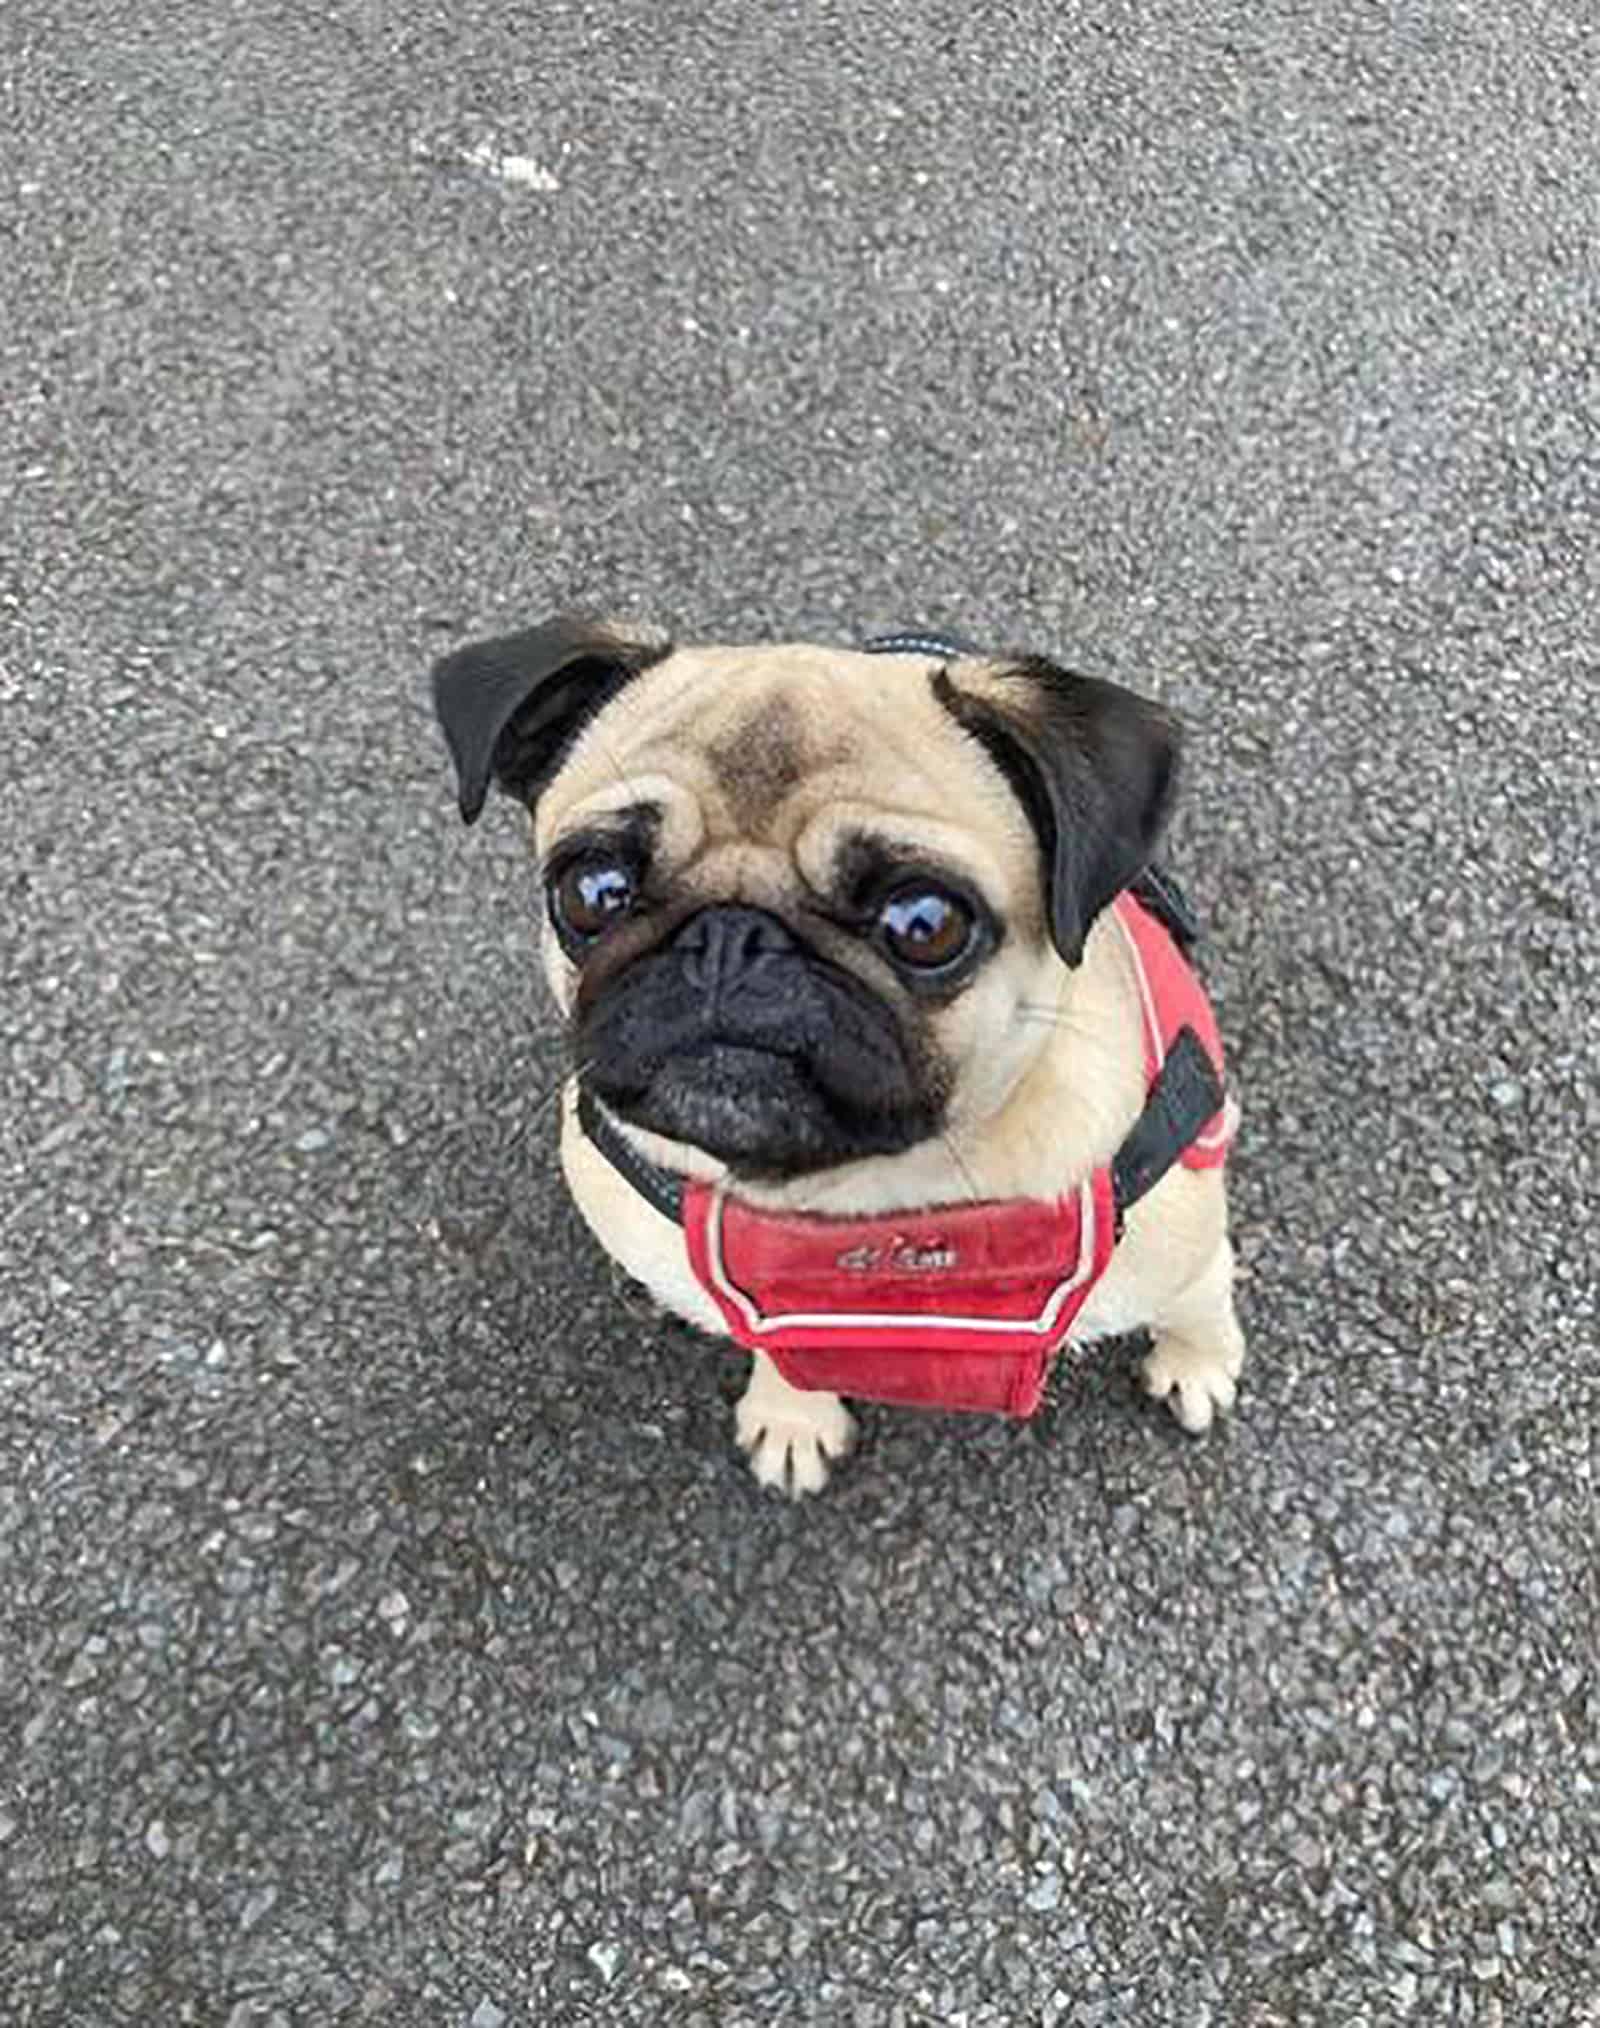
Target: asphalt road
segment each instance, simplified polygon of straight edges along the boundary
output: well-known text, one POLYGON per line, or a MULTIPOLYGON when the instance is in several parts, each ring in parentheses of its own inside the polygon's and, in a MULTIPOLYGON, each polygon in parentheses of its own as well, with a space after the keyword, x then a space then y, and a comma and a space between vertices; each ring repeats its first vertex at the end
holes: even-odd
POLYGON ((1600 29, 1588 0, 954 5, 302 4, 17 0, 0 17, 0 1064, 0 2013, 17 2024, 936 2024, 947 2027, 1600 2022, 1596 1137, 1600 29), (1246 1104, 1235 1190, 1252 1358, 1238 1416, 1200 1445, 1135 1395, 1127 1346, 1068 1371, 1035 1427, 868 1413, 865 1449, 817 1504, 761 1497, 728 1443, 734 1360, 637 1312, 561 1199, 548 1108, 559 1057, 531 963, 532 886, 513 813, 463 833, 423 687, 442 646, 584 601, 664 620, 686 636, 856 636, 911 620, 1052 649, 1178 705, 1195 755, 1172 854, 1210 920, 1207 964, 1246 1104))

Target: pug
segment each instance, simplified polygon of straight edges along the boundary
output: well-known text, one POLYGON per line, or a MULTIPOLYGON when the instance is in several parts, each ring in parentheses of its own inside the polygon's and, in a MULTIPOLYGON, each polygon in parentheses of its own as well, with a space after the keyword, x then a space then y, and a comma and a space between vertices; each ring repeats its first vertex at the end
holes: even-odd
POLYGON ((544 899, 543 970, 573 1046, 561 1117, 561 1163, 576 1204, 604 1249, 668 1311, 751 1352, 751 1375, 735 1413, 737 1439, 762 1485, 813 1494, 854 1438, 847 1399, 1030 1415, 1061 1347, 1147 1328, 1142 1385, 1197 1434, 1233 1403, 1245 1347, 1235 1311, 1223 1165, 1239 1123, 1212 1014, 1188 959, 1193 923, 1154 855, 1175 794, 1181 733, 1170 712, 1126 689, 1028 654, 989 653, 942 634, 902 633, 851 650, 819 645, 684 645, 628 624, 562 616, 511 636, 462 646, 433 670, 434 699, 470 825, 494 786, 528 808, 544 899))

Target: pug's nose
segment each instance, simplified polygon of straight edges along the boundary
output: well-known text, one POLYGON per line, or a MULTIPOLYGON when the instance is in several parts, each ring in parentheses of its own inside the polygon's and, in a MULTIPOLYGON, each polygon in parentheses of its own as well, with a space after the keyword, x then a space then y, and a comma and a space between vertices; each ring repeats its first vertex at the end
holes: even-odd
POLYGON ((795 950, 794 940, 779 919, 761 910, 736 906, 719 906, 702 910, 678 930, 673 947, 680 953, 687 981, 714 996, 763 969, 771 960, 795 950))

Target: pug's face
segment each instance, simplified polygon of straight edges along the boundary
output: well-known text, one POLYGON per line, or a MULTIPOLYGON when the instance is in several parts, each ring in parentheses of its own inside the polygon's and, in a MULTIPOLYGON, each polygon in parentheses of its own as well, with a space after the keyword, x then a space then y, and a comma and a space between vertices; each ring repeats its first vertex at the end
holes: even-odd
POLYGON ((1149 858, 1172 791, 1177 733, 1164 713, 1128 692, 1036 661, 871 654, 806 646, 677 647, 620 629, 564 620, 454 654, 435 670, 435 701, 460 773, 463 815, 476 817, 492 779, 531 807, 548 917, 544 964, 585 1081, 618 1118, 721 1160, 737 1176, 770 1181, 903 1152, 992 1117, 1052 1032, 1047 1015, 1096 915, 1149 858))

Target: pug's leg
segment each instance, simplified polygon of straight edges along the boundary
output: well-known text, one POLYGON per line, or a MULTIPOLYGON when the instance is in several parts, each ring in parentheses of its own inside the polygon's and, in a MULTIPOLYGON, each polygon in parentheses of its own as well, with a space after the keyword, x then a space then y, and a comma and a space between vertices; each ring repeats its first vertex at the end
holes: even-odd
POLYGON ((754 1353, 750 1380, 736 1410, 736 1439, 748 1455, 755 1477, 764 1486, 784 1488, 795 1498, 821 1490, 827 1480, 830 1462, 844 1457, 853 1442, 856 1423, 838 1396, 825 1391, 802 1391, 790 1386, 767 1355, 754 1353))
POLYGON ((1198 1435, 1210 1427, 1216 1412, 1231 1409, 1245 1354, 1244 1338, 1233 1305, 1233 1250, 1224 1236, 1203 1272, 1186 1286, 1150 1320, 1154 1343, 1141 1368, 1145 1390, 1165 1403, 1184 1428, 1198 1435))

